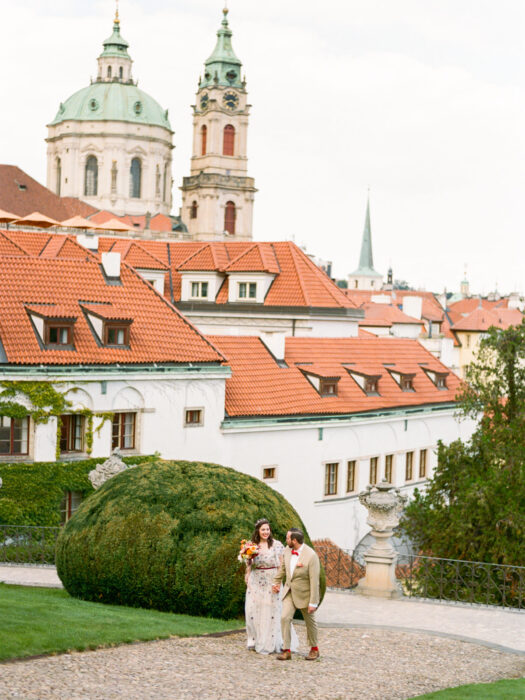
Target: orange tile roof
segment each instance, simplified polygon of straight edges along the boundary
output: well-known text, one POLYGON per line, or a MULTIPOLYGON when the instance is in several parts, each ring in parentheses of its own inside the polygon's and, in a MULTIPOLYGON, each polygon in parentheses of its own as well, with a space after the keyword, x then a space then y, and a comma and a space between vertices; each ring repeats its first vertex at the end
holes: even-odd
POLYGON ((493 309, 494 307, 505 308, 508 306, 508 298, 502 298, 498 300, 490 300, 477 297, 470 297, 468 298, 461 299, 449 305, 449 311, 455 313, 464 315, 469 313, 480 307, 484 309, 493 309))
POLYGON ((518 309, 499 308, 493 307, 492 309, 488 308, 477 308, 465 317, 462 317, 453 324, 452 331, 486 331, 492 326, 497 328, 506 329, 512 325, 519 325, 525 317, 518 309))
POLYGON ((256 243, 250 248, 231 261, 226 270, 229 272, 265 272, 274 274, 278 274, 280 270, 272 244, 268 243, 256 243))
POLYGON ((417 324, 423 327, 423 322, 419 319, 409 316, 396 306, 387 304, 382 304, 371 302, 361 305, 365 312, 365 318, 359 321, 359 325, 367 326, 386 325, 390 326, 394 324, 417 324))
POLYGON ((0 300, 0 338, 9 363, 23 365, 121 364, 206 362, 219 363, 225 359, 204 336, 130 267, 123 263, 121 267, 121 285, 106 285, 98 260, 84 251, 83 258, 49 258, 0 256, 0 277, 4 283, 0 300), (40 345, 26 310, 26 304, 35 310, 42 304, 55 304, 62 315, 78 317, 74 327, 74 350, 41 349, 40 345), (82 311, 81 304, 108 303, 121 316, 133 318, 130 333, 130 349, 100 347, 82 311))
POLYGON ((212 271, 223 272, 229 261, 228 257, 224 248, 216 245, 209 244, 201 247, 194 252, 176 268, 180 271, 212 271))
POLYGON ((5 232, 0 230, 0 255, 13 255, 17 256, 24 255, 28 255, 28 252, 21 246, 19 242, 15 241, 9 236, 7 231, 5 232))
POLYGON ((23 217, 36 210, 51 218, 62 221, 78 214, 84 216, 96 212, 95 208, 82 201, 72 197, 60 197, 16 166, 1 164, 0 169, 0 208, 13 213, 19 217, 23 217))
POLYGON ((108 247, 104 243, 104 250, 102 250, 99 242, 99 252, 117 252, 121 254, 122 260, 136 269, 165 270, 169 269, 167 264, 166 264, 151 252, 145 249, 141 244, 134 241, 117 239, 114 239, 108 247))
POLYGON ((391 338, 287 338, 285 356, 288 367, 280 367, 262 341, 256 337, 210 336, 211 341, 227 356, 232 368, 232 377, 226 381, 226 408, 228 416, 266 416, 340 414, 452 402, 460 383, 458 378, 415 340, 391 338), (321 397, 300 369, 341 377, 338 383, 338 396, 321 397), (367 396, 351 377, 350 370, 366 374, 379 375, 379 396, 367 396), (388 370, 414 374, 414 392, 403 392, 388 370), (447 390, 438 390, 422 367, 447 374, 447 390))

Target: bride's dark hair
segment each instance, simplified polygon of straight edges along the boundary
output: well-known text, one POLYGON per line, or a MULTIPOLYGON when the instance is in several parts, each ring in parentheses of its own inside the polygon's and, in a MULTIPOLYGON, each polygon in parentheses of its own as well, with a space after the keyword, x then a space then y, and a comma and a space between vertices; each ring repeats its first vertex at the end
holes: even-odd
MULTIPOLYGON (((254 531, 251 539, 253 543, 259 544, 261 540, 260 533, 260 529, 263 525, 267 524, 271 528, 270 524, 268 520, 264 518, 257 520, 254 527, 254 531)), ((271 548, 273 544, 273 537, 270 531, 270 535, 267 540, 268 548, 271 548)))

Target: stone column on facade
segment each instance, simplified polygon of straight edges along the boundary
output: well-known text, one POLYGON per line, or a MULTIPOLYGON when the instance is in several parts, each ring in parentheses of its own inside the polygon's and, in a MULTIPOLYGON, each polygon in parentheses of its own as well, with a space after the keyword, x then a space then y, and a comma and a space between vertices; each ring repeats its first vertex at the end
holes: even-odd
POLYGON ((367 551, 364 556, 366 567, 366 576, 359 582, 356 592, 367 596, 387 598, 395 598, 403 596, 395 577, 395 568, 397 560, 397 554, 390 540, 393 530, 398 524, 401 513, 407 500, 407 496, 401 495, 400 490, 383 479, 381 483, 375 486, 368 485, 367 489, 359 493, 359 500, 368 510, 367 524, 371 526, 374 543, 367 551))

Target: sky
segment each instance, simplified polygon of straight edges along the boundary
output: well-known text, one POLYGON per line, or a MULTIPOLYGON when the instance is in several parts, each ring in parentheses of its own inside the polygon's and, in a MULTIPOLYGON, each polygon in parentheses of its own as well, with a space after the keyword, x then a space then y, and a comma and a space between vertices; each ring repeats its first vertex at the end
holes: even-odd
MULTIPOLYGON (((525 292, 525 59, 522 46, 525 29, 524 0, 386 0, 228 0, 234 50, 243 63, 252 110, 248 143, 249 173, 257 182, 253 230, 255 240, 292 240, 323 260, 331 260, 335 277, 344 278, 357 266, 369 189, 375 269, 385 275, 391 265, 395 276, 417 289, 457 291, 466 272, 473 294, 525 292)), ((96 75, 96 59, 112 27, 115 0, 1 0, 0 74, 3 96, 0 118, 0 163, 16 164, 45 185, 47 126, 63 101, 96 75)), ((178 213, 182 177, 189 174, 192 131, 191 109, 204 61, 213 50, 224 0, 120 0, 121 33, 130 44, 134 76, 140 87, 168 109, 174 134, 174 213, 178 213)))

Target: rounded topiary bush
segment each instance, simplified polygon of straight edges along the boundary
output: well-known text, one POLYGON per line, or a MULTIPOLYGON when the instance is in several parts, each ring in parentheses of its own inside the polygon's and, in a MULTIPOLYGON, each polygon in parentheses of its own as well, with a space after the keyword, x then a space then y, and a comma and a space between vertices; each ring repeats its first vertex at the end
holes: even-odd
POLYGON ((86 499, 62 531, 57 544, 56 558, 58 575, 71 595, 82 599, 205 616, 231 618, 242 614, 244 603, 244 569, 237 560, 240 540, 251 536, 254 522, 261 517, 269 518, 276 538, 284 542, 287 529, 295 525, 306 531, 297 513, 283 496, 255 478, 218 465, 157 459, 124 472, 112 478, 86 499))

